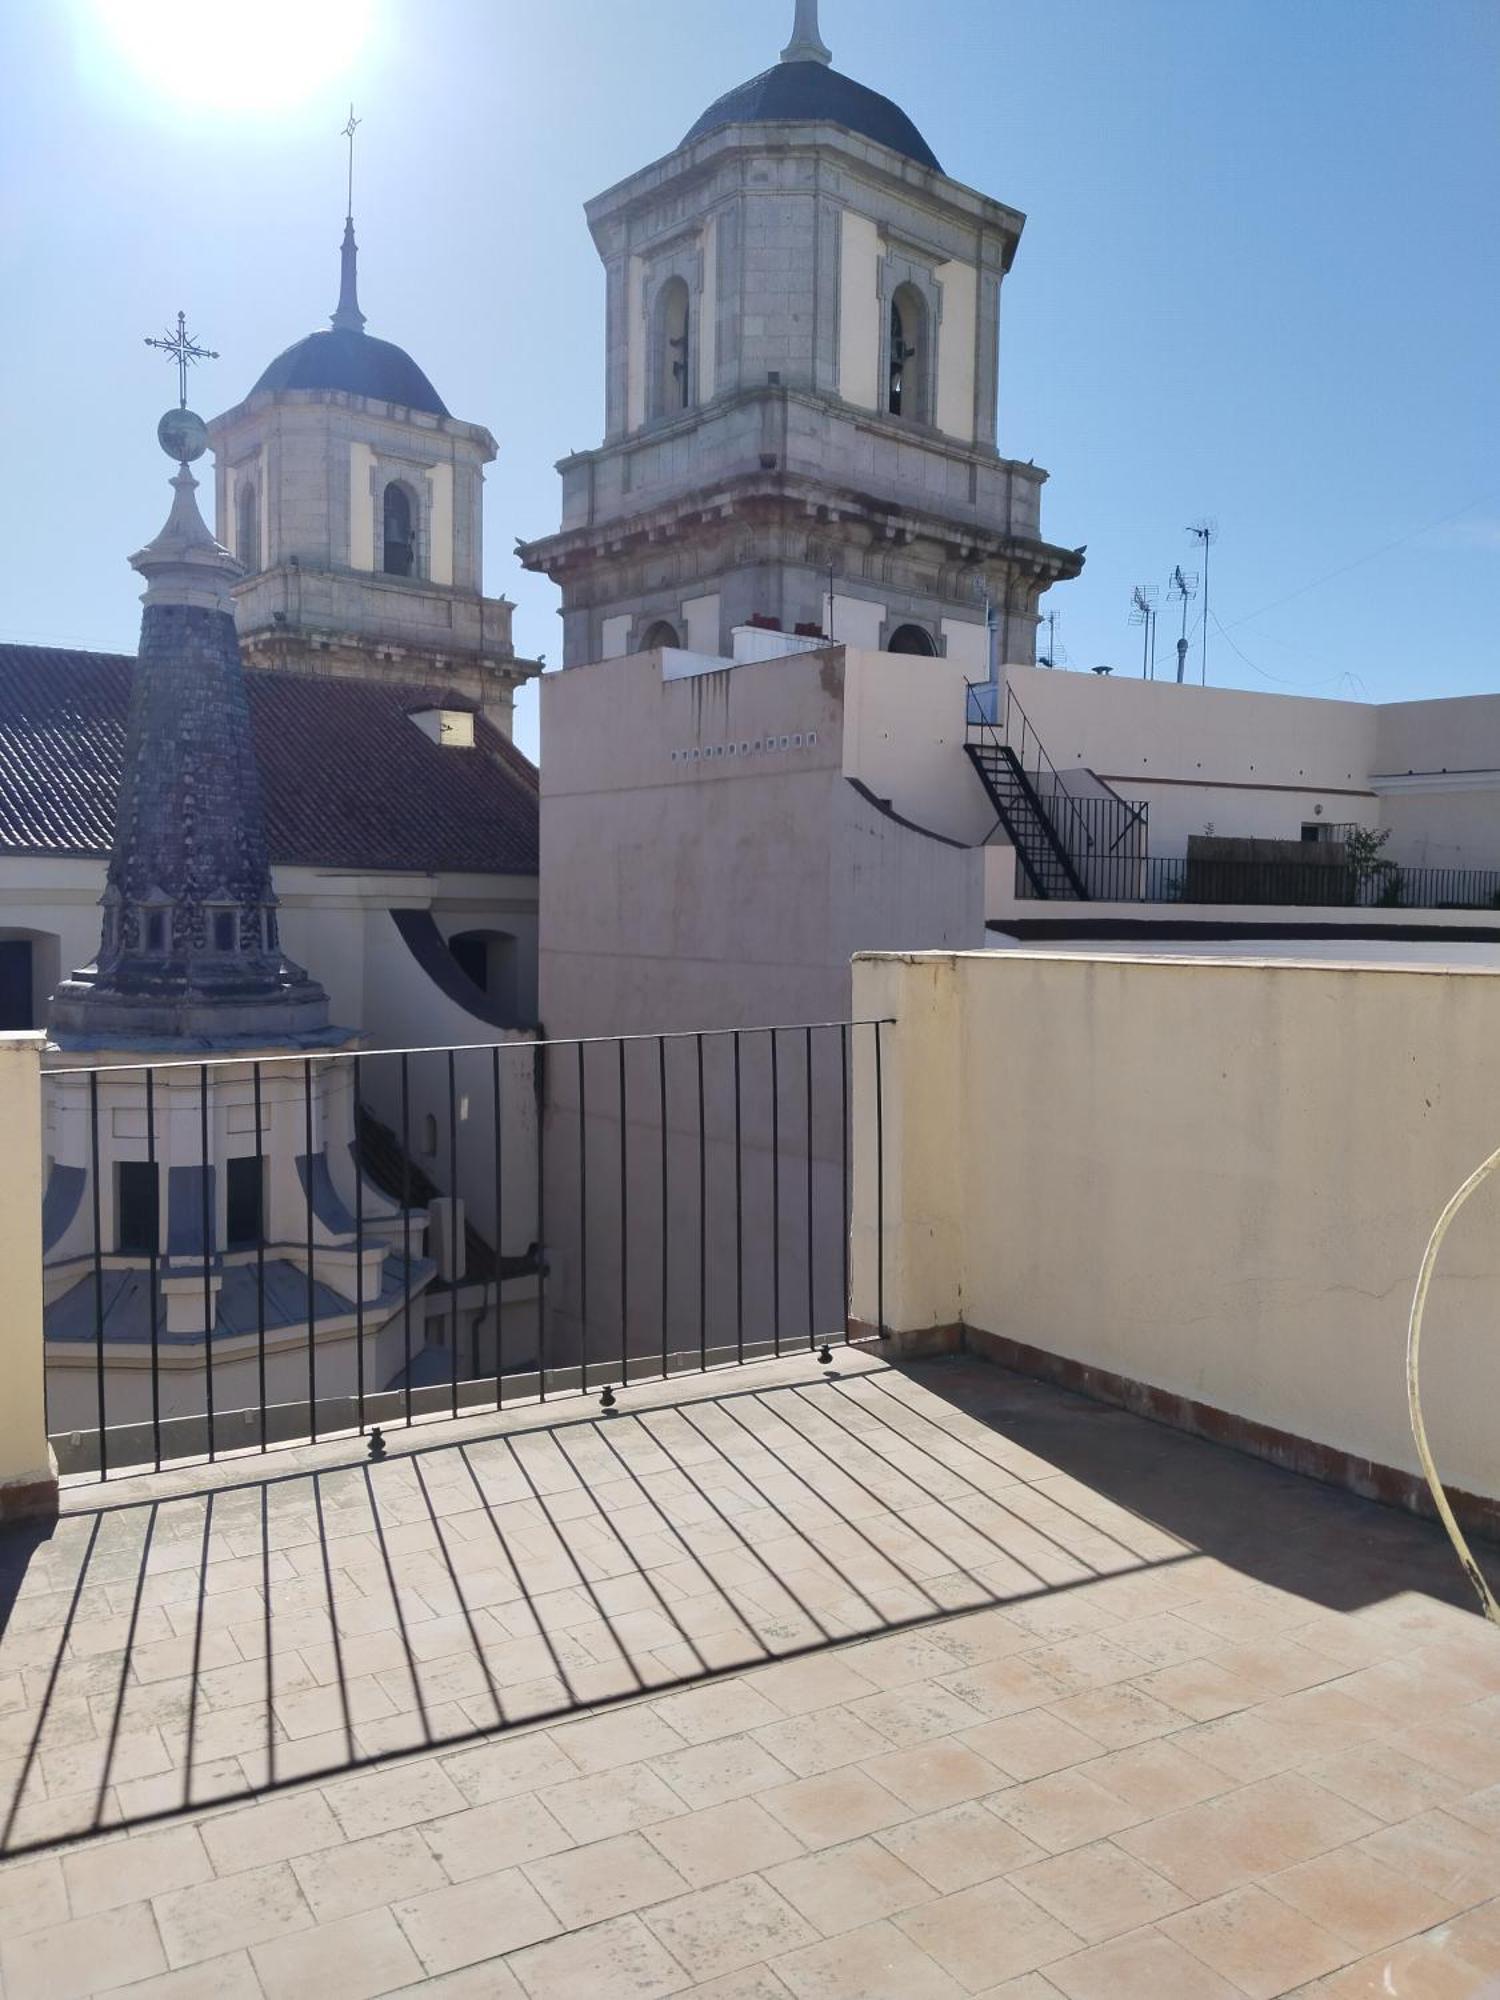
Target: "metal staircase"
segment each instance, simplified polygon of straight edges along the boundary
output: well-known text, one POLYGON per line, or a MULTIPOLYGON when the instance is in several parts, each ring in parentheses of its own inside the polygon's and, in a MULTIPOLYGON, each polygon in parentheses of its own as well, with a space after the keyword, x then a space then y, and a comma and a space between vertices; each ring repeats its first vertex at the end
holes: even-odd
POLYGON ((1086 899, 1087 890, 1040 796, 1013 749, 986 723, 971 731, 965 750, 979 775, 999 822, 1011 841, 1034 894, 1037 898, 1086 899))

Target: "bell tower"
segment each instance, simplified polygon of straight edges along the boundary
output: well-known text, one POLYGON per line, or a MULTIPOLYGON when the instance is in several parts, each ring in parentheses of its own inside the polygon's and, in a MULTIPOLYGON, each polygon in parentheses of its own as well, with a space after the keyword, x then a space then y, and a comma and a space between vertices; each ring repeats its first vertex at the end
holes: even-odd
POLYGON ((710 105, 675 150, 587 204, 587 218, 606 276, 607 360, 604 443, 564 461, 561 530, 521 548, 522 561, 561 586, 567 665, 666 644, 727 656, 734 627, 752 623, 878 649, 947 655, 986 675, 993 617, 1001 662, 1032 662, 1041 593, 1081 571, 1081 554, 1043 541, 1040 522, 1041 469, 1001 457, 995 445, 1001 291, 1025 226, 1022 214, 949 177, 917 127, 895 104, 836 70, 819 30, 816 0, 798 0, 792 35, 777 64, 710 105))

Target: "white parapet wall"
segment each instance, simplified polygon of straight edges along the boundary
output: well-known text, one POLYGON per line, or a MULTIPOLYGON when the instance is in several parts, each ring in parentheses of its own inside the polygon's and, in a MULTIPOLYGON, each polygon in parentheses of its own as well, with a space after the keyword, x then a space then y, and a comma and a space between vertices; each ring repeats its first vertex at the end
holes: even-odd
POLYGON ((13 1033, 0 1036, 0 1126, 6 1138, 0 1149, 0 1336, 5 1342, 3 1365, 4 1392, 0 1396, 0 1522, 56 1510, 57 1471, 48 1442, 45 1415, 41 1239, 43 1147, 41 1117, 41 1033, 13 1033))
MULTIPOLYGON (((1436 1216, 1452 1190, 1500 1141, 1500 972, 1258 960, 1059 956, 1023 952, 857 956, 852 987, 855 1015, 892 1021, 883 1032, 884 1230, 877 1230, 873 1071, 856 1073, 853 1320, 885 1327, 916 1344, 958 1343, 1403 1505, 1423 1505, 1404 1381, 1406 1320, 1418 1264, 1436 1216), (883 1286, 877 1289, 876 1245, 883 1233, 883 1286)), ((1424 1348, 1423 1402, 1440 1472, 1478 1520, 1500 1522, 1500 1240, 1495 1192, 1472 1201, 1450 1234, 1431 1299, 1424 1348)))

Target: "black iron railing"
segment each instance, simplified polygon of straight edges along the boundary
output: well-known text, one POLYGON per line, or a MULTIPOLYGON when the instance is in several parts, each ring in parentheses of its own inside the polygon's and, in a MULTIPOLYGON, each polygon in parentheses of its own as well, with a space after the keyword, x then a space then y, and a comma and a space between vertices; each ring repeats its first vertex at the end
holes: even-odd
MULTIPOLYGON (((881 1182, 880 1021, 846 1021, 668 1034, 153 1063, 60 1066, 48 1071, 48 1183, 44 1213, 48 1426, 63 1474, 101 1476, 348 1434, 381 1455, 384 1429, 593 1389, 607 1408, 631 1382, 805 1350, 848 1338, 852 1086, 860 1063, 875 1086, 874 1177, 881 1182)), ((883 1322, 883 1239, 876 1244, 878 1321, 883 1322)))
MULTIPOLYGON (((1104 901, 1275 907, 1500 911, 1500 870, 1410 868, 1388 863, 1362 868, 1273 860, 1228 860, 1141 856, 1094 863, 1089 886, 1090 897, 1104 901)), ((1026 900, 1034 895, 1021 870, 1017 871, 1017 895, 1026 900)))

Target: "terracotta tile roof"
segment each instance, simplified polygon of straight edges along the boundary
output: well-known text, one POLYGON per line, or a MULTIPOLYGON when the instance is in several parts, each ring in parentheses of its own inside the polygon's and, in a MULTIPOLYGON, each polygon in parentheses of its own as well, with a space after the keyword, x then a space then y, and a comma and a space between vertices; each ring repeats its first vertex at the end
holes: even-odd
MULTIPOLYGON (((476 714, 474 749, 439 747, 409 719, 422 707, 473 707, 470 703, 425 687, 262 672, 247 677, 273 864, 351 869, 536 874, 538 866, 538 782, 535 767, 483 718, 476 714)), ((134 660, 131 656, 0 643, 0 853, 103 855, 110 847, 134 660)))

